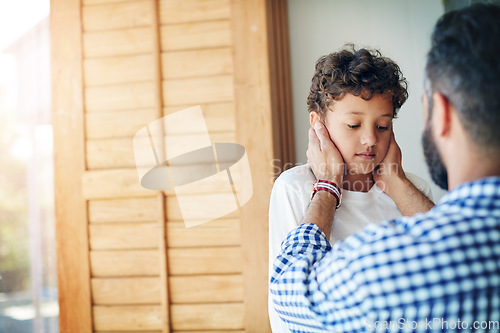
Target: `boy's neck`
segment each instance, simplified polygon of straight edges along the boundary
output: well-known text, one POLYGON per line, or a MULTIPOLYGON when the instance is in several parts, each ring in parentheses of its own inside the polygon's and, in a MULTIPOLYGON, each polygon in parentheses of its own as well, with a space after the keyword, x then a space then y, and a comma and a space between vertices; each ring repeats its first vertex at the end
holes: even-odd
POLYGON ((372 173, 366 174, 352 174, 348 172, 344 177, 342 187, 343 189, 351 191, 364 192, 368 192, 374 184, 373 177, 372 173))

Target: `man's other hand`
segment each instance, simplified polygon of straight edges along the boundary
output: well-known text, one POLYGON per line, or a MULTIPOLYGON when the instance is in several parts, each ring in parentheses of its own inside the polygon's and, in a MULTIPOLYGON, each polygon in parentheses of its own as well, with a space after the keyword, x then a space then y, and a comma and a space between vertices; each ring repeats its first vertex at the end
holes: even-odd
POLYGON ((391 140, 385 157, 373 172, 374 175, 373 178, 375 182, 385 193, 389 194, 390 188, 397 181, 406 178, 402 167, 402 155, 401 150, 397 143, 395 139, 393 131, 391 135, 391 140))

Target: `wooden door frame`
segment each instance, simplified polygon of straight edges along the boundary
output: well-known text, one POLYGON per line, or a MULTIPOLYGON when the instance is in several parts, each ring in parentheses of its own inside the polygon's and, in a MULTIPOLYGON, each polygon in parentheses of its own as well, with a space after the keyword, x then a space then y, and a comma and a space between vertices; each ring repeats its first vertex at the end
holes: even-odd
MULTIPOLYGON (((273 168, 272 161, 277 159, 281 163, 294 162, 293 135, 286 0, 231 0, 234 49, 236 66, 234 74, 237 118, 237 140, 247 149, 254 187, 253 199, 241 210, 243 240, 242 245, 246 270, 245 277, 245 328, 247 332, 270 332, 267 310, 267 273, 268 246, 268 208, 273 168), (270 146, 261 143, 274 142, 270 146)), ((86 168, 85 153, 84 99, 82 37, 82 0, 51 0, 50 26, 51 30, 52 101, 54 134, 54 151, 56 226, 56 241, 59 303, 59 332, 74 332, 89 333, 93 332, 93 325, 88 225, 88 209, 82 190, 82 178, 86 168)))
POLYGON ((288 36, 287 9, 286 0, 232 0, 235 94, 237 129, 237 141, 247 149, 252 174, 253 190, 253 197, 241 210, 242 246, 245 265, 244 275, 245 297, 245 328, 247 332, 270 332, 268 308, 268 211, 275 161, 282 168, 287 162, 294 162, 294 150, 288 36), (262 128, 262 124, 270 124, 266 128, 262 128), (264 144, 272 141, 272 145, 264 144))
POLYGON ((295 146, 294 135, 291 73, 288 18, 287 0, 267 0, 266 4, 267 15, 270 74, 271 82, 271 93, 273 124, 273 141, 276 159, 279 159, 275 165, 280 167, 281 171, 289 163, 295 163, 295 146))
POLYGON ((92 319, 87 205, 82 190, 82 177, 86 169, 85 148, 82 60, 81 0, 51 0, 50 26, 51 40, 52 106, 52 117, 54 141, 55 217, 59 309, 59 329, 61 333, 70 333, 75 332, 88 333, 92 332, 92 319))

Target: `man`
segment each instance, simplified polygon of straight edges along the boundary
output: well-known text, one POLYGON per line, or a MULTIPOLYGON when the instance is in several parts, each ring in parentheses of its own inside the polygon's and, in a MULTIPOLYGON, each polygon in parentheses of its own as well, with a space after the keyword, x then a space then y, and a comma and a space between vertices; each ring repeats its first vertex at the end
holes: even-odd
MULTIPOLYGON (((309 134, 308 161, 318 181, 310 205, 301 225, 290 233, 283 243, 281 255, 276 260, 270 286, 275 308, 292 332, 425 331, 457 331, 461 329, 500 332, 500 6, 480 4, 443 15, 435 27, 426 68, 426 93, 423 98, 425 126, 422 138, 426 160, 433 179, 438 185, 449 190, 436 206, 426 213, 384 222, 381 226, 371 225, 331 247, 325 235, 329 236, 336 209, 341 202, 337 184, 342 184, 344 169, 343 158, 319 121, 309 134)), ((401 167, 399 147, 393 141, 376 180, 393 199, 404 215, 430 209, 429 205, 405 177, 401 167)))

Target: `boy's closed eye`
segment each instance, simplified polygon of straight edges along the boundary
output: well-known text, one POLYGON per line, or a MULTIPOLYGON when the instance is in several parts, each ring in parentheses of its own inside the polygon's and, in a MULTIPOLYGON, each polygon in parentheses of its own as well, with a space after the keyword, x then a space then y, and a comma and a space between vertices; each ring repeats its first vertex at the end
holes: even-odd
MULTIPOLYGON (((377 129, 385 131, 385 130, 389 130, 389 126, 382 126, 378 125, 377 127, 376 125, 377 129)), ((347 124, 347 125, 350 129, 354 129, 362 127, 360 126, 362 125, 357 125, 347 124)))

